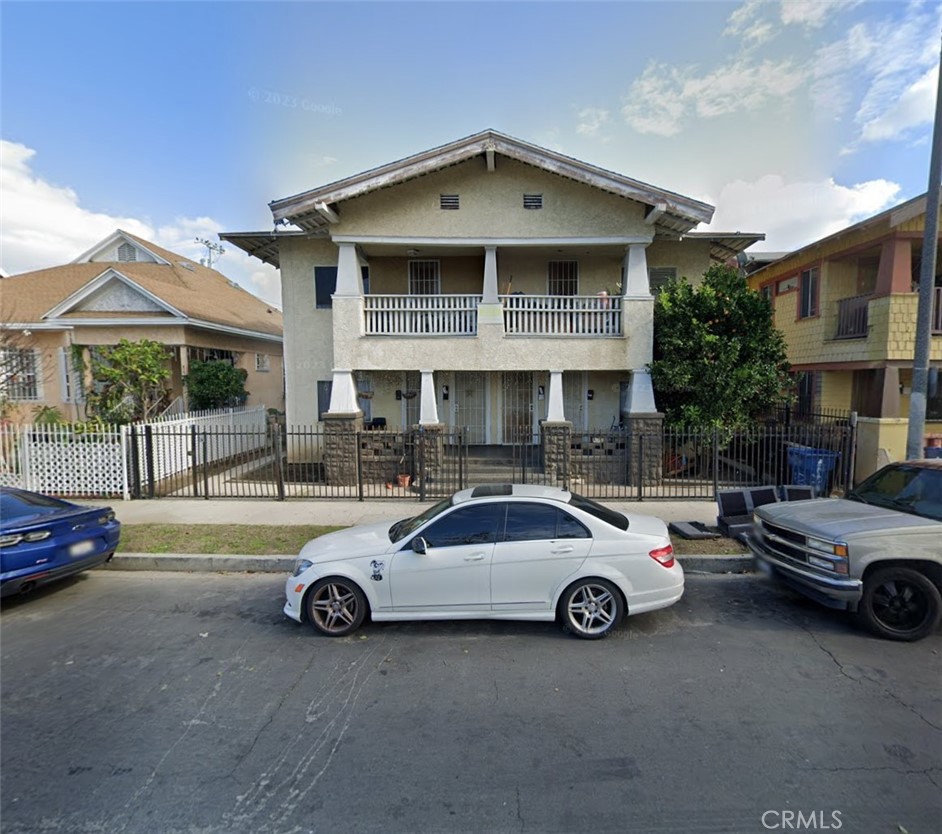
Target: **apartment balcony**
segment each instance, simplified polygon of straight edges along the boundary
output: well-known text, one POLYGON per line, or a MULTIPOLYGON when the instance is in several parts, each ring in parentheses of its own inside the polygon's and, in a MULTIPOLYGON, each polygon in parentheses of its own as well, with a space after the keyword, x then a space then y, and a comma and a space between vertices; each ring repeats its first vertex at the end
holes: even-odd
POLYGON ((836 339, 847 339, 866 338, 869 331, 868 311, 871 294, 867 294, 838 300, 838 313, 836 339))
POLYGON ((364 320, 365 334, 369 336, 473 336, 477 334, 478 324, 478 305, 482 299, 482 295, 365 295, 364 300, 364 320))
POLYGON ((534 336, 577 336, 591 338, 609 338, 621 336, 621 298, 604 296, 537 296, 520 294, 502 296, 504 329, 507 334, 534 336))

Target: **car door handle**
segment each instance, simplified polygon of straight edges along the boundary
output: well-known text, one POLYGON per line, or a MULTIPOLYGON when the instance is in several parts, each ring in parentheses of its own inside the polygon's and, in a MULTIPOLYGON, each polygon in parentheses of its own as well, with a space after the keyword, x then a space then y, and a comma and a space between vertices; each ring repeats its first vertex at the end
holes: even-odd
POLYGON ((485 559, 485 554, 481 553, 470 555, 465 557, 465 561, 481 561, 485 559))
POLYGON ((568 553, 572 552, 574 548, 571 546, 563 546, 551 550, 551 553, 556 554, 561 554, 568 553))

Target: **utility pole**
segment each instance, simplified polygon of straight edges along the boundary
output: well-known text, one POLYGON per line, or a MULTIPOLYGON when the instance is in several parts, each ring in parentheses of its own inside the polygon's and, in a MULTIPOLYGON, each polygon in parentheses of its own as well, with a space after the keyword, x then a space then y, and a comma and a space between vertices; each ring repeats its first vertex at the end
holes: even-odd
POLYGON ((215 261, 226 252, 223 246, 207 239, 196 238, 196 242, 207 248, 207 257, 200 259, 200 264, 211 269, 215 261))
POLYGON ((937 243, 939 224, 939 204, 942 186, 942 61, 940 67, 926 203, 926 210, 920 274, 912 385, 910 399, 906 454, 907 459, 918 459, 924 456, 923 447, 927 405, 927 397, 931 344, 931 322, 937 254, 937 243))

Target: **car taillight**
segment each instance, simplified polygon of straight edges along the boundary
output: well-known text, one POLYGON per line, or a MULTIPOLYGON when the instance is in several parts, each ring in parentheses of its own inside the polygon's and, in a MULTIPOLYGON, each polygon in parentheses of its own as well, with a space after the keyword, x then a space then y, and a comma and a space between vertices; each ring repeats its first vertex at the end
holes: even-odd
POLYGON ((675 561, 673 547, 670 545, 650 551, 649 555, 664 567, 669 568, 673 567, 675 561))

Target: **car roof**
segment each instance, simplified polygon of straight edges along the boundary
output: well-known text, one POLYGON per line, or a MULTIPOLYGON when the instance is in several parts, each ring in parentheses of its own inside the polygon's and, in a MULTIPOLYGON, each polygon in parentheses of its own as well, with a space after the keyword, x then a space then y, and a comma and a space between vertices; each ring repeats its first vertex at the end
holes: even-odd
POLYGON ((903 466, 942 470, 942 459, 913 459, 890 464, 890 466, 903 466))
POLYGON ((537 485, 509 484, 489 484, 459 491, 453 495, 452 504, 457 505, 473 499, 510 497, 552 500, 567 504, 571 498, 571 493, 563 488, 537 485))

